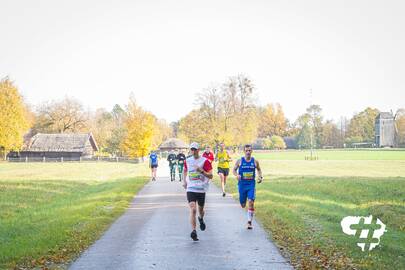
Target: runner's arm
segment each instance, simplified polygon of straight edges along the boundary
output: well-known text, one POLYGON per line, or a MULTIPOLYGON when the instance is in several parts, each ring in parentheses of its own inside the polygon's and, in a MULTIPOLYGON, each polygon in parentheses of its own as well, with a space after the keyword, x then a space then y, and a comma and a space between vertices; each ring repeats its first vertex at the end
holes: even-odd
POLYGON ((206 161, 204 163, 203 168, 197 168, 197 172, 198 171, 206 177, 210 179, 214 178, 213 177, 212 170, 212 166, 210 162, 209 162, 207 158, 206 161))
POLYGON ((258 173, 259 177, 258 183, 261 183, 263 181, 263 177, 261 168, 259 163, 256 159, 255 161, 256 165, 256 169, 258 173))
POLYGON ((238 159, 235 164, 235 165, 233 169, 233 173, 235 177, 239 180, 240 180, 239 177, 240 177, 237 171, 238 171, 238 169, 240 165, 240 159, 238 159))
POLYGON ((186 180, 187 172, 188 170, 186 161, 184 161, 183 174, 183 186, 186 190, 187 186, 187 182, 186 180))

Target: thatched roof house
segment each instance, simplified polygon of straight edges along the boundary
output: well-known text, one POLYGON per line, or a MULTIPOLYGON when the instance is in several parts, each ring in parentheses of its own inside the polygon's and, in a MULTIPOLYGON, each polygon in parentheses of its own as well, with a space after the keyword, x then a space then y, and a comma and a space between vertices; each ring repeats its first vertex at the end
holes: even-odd
POLYGON ((187 150, 189 147, 189 145, 177 138, 169 138, 159 146, 159 150, 162 151, 181 150, 187 150))
POLYGON ((93 157, 94 152, 98 151, 98 147, 92 134, 91 133, 79 134, 75 133, 57 134, 46 134, 38 133, 30 139, 25 148, 20 153, 20 157, 29 157, 33 158, 37 157, 58 158, 65 158, 78 159, 81 157, 93 157))

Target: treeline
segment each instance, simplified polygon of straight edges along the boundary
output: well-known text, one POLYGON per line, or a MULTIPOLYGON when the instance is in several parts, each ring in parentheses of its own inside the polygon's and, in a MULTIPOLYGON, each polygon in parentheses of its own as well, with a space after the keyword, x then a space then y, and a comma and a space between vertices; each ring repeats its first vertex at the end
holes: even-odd
POLYGON ((38 133, 83 133, 92 132, 100 149, 98 155, 140 157, 145 156, 151 149, 156 148, 165 139, 172 136, 172 130, 167 122, 158 118, 138 105, 134 97, 130 97, 127 106, 115 105, 111 111, 101 108, 94 111, 85 110, 83 106, 78 100, 67 97, 61 100, 51 101, 40 104, 34 108, 27 106, 14 83, 7 78, 0 80, 0 151, 4 159, 8 152, 20 150, 28 139, 38 133))
MULTIPOLYGON (((134 97, 130 97, 126 106, 115 105, 111 111, 101 108, 94 111, 85 110, 80 102, 72 98, 46 102, 33 107, 27 106, 14 83, 7 78, 0 80, 0 153, 3 158, 10 151, 19 151, 23 146, 24 140, 38 133, 59 133, 92 132, 100 149, 99 155, 125 156, 136 157, 144 156, 152 149, 156 149, 162 141, 170 137, 179 137, 187 142, 194 141, 214 146, 221 142, 234 147, 253 142, 259 147, 266 149, 286 149, 285 138, 292 140, 297 148, 308 148, 312 145, 317 148, 330 147, 350 147, 353 143, 374 142, 374 121, 379 112, 376 108, 367 108, 348 119, 342 118, 337 122, 324 118, 321 106, 312 105, 294 121, 287 119, 280 104, 259 105, 255 85, 246 75, 230 76, 225 82, 213 85, 203 90, 196 96, 194 109, 178 121, 169 124, 155 116, 138 105, 134 97)), ((399 109, 396 114, 396 124, 400 145, 405 145, 405 109, 399 109)))
MULTIPOLYGON (((335 148, 350 147, 355 143, 365 142, 372 144, 375 140, 375 118, 380 113, 378 109, 369 107, 354 115, 351 119, 341 118, 337 123, 331 119, 324 119, 320 105, 312 105, 307 108, 305 113, 299 116, 295 121, 291 121, 285 117, 282 106, 278 104, 268 104, 264 106, 258 106, 254 83, 247 77, 243 75, 238 75, 227 79, 224 83, 211 86, 205 89, 198 94, 195 101, 196 107, 178 122, 173 124, 175 134, 187 141, 196 140, 206 144, 215 145, 223 141, 228 145, 237 147, 246 143, 255 142, 256 146, 265 149, 286 149, 284 138, 288 137, 294 143, 296 148, 304 149, 312 147, 319 148, 331 147, 335 148)), ((405 109, 400 109, 397 113, 396 122, 400 145, 405 145, 405 109)))

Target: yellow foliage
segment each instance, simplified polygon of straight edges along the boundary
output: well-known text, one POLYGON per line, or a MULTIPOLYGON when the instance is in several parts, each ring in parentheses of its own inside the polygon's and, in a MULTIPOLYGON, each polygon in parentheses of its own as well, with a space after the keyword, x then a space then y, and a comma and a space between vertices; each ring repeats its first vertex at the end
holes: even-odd
POLYGON ((135 100, 131 99, 128 105, 126 118, 124 121, 124 126, 126 130, 126 135, 121 145, 122 151, 130 157, 141 157, 146 156, 148 152, 152 149, 152 142, 156 125, 156 119, 150 112, 144 111, 141 107, 136 104, 135 100))
POLYGON ((5 155, 9 150, 19 150, 23 143, 23 134, 29 129, 29 125, 27 118, 29 114, 17 89, 10 80, 7 78, 0 81, 0 150, 2 149, 5 155))

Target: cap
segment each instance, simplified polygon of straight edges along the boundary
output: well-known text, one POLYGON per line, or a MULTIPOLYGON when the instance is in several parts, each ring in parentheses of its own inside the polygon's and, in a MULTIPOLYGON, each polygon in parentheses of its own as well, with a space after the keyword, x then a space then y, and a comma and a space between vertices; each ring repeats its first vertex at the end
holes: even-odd
POLYGON ((199 144, 196 142, 192 142, 190 145, 190 149, 199 149, 199 144))

